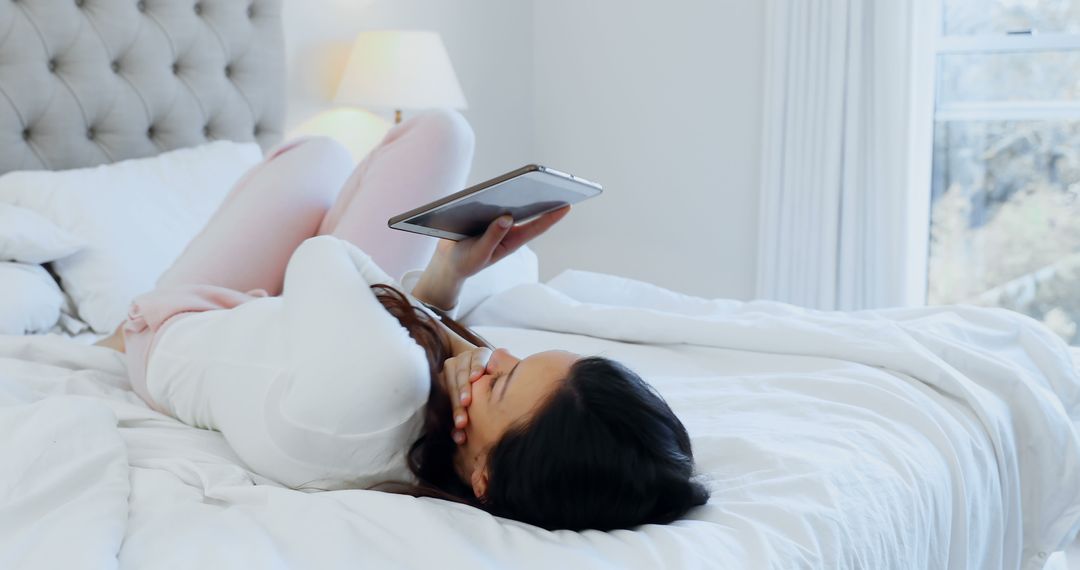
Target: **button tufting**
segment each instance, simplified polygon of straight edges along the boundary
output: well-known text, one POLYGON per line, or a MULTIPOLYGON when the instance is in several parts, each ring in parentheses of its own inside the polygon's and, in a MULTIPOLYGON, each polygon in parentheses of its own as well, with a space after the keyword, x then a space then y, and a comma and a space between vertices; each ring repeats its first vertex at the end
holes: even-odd
POLYGON ((140 12, 146 12, 146 4, 144 0, 139 0, 136 4, 137 10, 140 12))
POLYGON ((75 0, 75 4, 76 6, 81 8, 84 6, 85 2, 85 0, 75 0))
POLYGON ((231 64, 225 66, 224 71, 226 77, 232 77, 233 71, 231 64))
POLYGON ((31 137, 31 133, 29 128, 25 128, 22 132, 22 137, 24 141, 28 141, 31 137))
POLYGON ((172 65, 172 71, 174 75, 178 75, 180 71, 180 64, 177 62, 172 65))
POLYGON ((86 134, 87 139, 88 139, 92 140, 96 138, 96 133, 95 129, 92 127, 87 129, 86 134))
POLYGON ((115 61, 110 64, 111 69, 114 73, 118 73, 120 70, 120 64, 115 61))
POLYGON ((210 127, 211 126, 207 125, 203 127, 203 136, 209 138, 210 134, 210 127))
POLYGON ((152 124, 151 126, 149 126, 147 130, 147 134, 148 138, 152 138, 156 135, 155 128, 152 124))
POLYGON ((49 71, 55 73, 57 68, 57 64, 55 60, 54 59, 50 59, 47 64, 48 68, 49 71))
POLYGON ((197 1, 194 5, 194 11, 197 15, 201 15, 203 11, 202 3, 197 1))
POLYGON ((255 14, 255 9, 254 4, 249 4, 247 8, 247 14, 249 18, 254 18, 255 14))
POLYGON ((262 133, 262 129, 260 125, 256 124, 254 127, 253 131, 253 135, 257 137, 258 136, 262 133))

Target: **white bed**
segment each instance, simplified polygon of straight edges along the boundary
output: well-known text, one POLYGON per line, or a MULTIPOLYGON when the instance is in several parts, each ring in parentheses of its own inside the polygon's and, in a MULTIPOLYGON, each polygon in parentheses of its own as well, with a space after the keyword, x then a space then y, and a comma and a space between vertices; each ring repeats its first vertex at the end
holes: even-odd
MULTIPOLYGON (((674 524, 611 532, 548 532, 450 503, 363 490, 309 493, 287 489, 246 469, 217 432, 195 429, 152 411, 129 388, 123 355, 91 344, 101 333, 62 334, 0 335, 0 568, 591 568, 1036 569, 1072 540, 1080 523, 1080 382, 1068 349, 1035 321, 1005 312, 968 308, 918 309, 850 314, 810 312, 779 304, 698 299, 622 278, 570 271, 545 284, 536 283, 533 276, 493 282, 465 323, 519 356, 556 347, 624 361, 656 386, 688 426, 700 475, 713 494, 710 502, 674 524)), ((191 0, 25 0, 0 3, 0 62, 0 100, 0 171, 57 170, 105 164, 199 145, 209 140, 256 141, 264 148, 280 140, 282 116, 280 0, 191 0)), ((102 202, 78 187, 81 207, 26 195, 21 204, 69 211, 53 220, 95 221, 85 210, 102 202)), ((52 258, 64 281, 102 277, 68 271, 87 257, 52 258)), ((52 289, 41 294, 42 306, 59 298, 52 289)), ((138 253, 103 251, 123 261, 138 253)), ((113 185, 99 176, 97 192, 113 185)))
POLYGON ((0 444, 5 461, 0 487, 9 490, 0 517, 0 567, 51 567, 500 568, 1037 568, 1075 532, 1080 506, 1080 447, 1055 390, 1075 406, 1080 388, 1067 351, 1053 343, 1031 344, 1050 334, 1023 317, 982 310, 915 310, 881 316, 808 313, 781 304, 699 300, 624 279, 572 271, 547 284, 522 285, 493 296, 470 316, 500 324, 477 327, 485 337, 522 355, 554 347, 619 358, 658 386, 692 434, 698 466, 713 494, 709 504, 672 525, 613 532, 548 532, 444 502, 359 490, 310 494, 283 488, 246 470, 217 433, 192 428, 150 410, 128 389, 122 358, 113 352, 56 336, 0 337, 0 444), (622 343, 576 332, 625 338, 683 337, 699 345, 622 343), (922 371, 922 379, 874 363, 894 355, 900 368, 922 371), (544 319, 561 322, 570 333, 545 331, 544 319), (1004 408, 994 394, 1003 391, 1016 401, 1004 408), (615 305, 597 303, 588 292, 613 298, 615 305), (950 365, 934 365, 935 353, 947 354, 950 365), (895 347, 896 338, 912 338, 912 345, 895 347), (529 320, 536 328, 509 325, 529 320), (957 395, 964 388, 976 402, 957 395), (736 349, 706 346, 725 342, 736 349))

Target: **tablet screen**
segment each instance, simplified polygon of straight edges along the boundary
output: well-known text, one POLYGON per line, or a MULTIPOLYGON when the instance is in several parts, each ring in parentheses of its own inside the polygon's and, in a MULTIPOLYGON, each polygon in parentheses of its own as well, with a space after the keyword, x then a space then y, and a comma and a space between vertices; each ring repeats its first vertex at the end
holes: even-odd
POLYGON ((564 205, 578 202, 583 198, 583 194, 550 183, 543 179, 535 179, 529 176, 520 176, 507 181, 410 219, 410 223, 464 235, 478 235, 484 233, 490 222, 500 215, 508 213, 518 222, 564 205))

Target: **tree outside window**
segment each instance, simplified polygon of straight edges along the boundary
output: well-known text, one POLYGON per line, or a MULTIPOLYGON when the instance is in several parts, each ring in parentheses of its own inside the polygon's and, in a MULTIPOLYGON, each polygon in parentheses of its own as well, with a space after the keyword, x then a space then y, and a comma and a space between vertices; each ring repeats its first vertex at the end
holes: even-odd
POLYGON ((1039 319, 1072 344, 1080 344, 1080 3, 1075 0, 942 0, 942 34, 938 41, 932 200, 928 278, 928 303, 962 303, 1006 307, 1039 319))

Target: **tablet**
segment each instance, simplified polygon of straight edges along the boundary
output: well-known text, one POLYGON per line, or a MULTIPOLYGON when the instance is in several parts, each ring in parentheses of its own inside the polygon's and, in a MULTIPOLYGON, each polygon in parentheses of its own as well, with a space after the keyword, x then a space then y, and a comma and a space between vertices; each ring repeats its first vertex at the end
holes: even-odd
POLYGON ((503 214, 510 214, 516 223, 522 223, 568 204, 574 204, 600 194, 602 185, 540 165, 531 164, 391 218, 387 221, 390 228, 456 241, 483 234, 492 221, 503 214))

